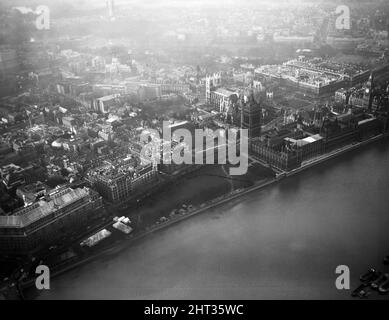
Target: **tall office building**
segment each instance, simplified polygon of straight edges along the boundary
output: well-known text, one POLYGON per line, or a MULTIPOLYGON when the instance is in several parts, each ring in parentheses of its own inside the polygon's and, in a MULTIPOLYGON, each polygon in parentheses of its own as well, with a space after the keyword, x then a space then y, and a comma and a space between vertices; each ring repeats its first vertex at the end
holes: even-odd
POLYGON ((107 0, 107 4, 108 16, 110 19, 114 18, 114 0, 107 0))

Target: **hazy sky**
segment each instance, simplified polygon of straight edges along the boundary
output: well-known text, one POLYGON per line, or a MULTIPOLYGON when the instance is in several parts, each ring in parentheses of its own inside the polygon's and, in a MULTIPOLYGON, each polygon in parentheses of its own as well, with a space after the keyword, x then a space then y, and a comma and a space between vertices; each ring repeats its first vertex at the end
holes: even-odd
MULTIPOLYGON (((319 3, 323 2, 327 3, 331 2, 344 4, 347 3, 369 3, 373 2, 378 3, 383 3, 388 0, 114 0, 115 4, 119 6, 124 4, 129 5, 143 6, 147 7, 152 6, 159 6, 168 7, 183 6, 187 7, 196 6, 216 6, 221 8, 233 5, 241 6, 254 5, 259 6, 264 4, 274 6, 274 5, 291 6, 295 6, 301 3, 319 3)), ((105 8, 107 0, 0 0, 0 3, 9 5, 10 6, 20 6, 20 5, 33 7, 44 4, 54 8, 56 7, 60 8, 71 7, 83 10, 88 8, 92 9, 101 8, 105 8)))

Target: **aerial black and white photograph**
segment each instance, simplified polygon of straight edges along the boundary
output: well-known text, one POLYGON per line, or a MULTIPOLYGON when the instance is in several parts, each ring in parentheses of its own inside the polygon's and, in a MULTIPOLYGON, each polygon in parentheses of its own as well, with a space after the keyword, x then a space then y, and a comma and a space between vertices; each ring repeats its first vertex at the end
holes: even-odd
POLYGON ((389 52, 389 0, 0 0, 0 300, 135 300, 150 302, 141 312, 148 316, 244 315, 244 305, 233 301, 248 300, 383 300, 389 299, 389 52), (149 301, 230 300, 230 304, 205 304, 159 307, 149 301))

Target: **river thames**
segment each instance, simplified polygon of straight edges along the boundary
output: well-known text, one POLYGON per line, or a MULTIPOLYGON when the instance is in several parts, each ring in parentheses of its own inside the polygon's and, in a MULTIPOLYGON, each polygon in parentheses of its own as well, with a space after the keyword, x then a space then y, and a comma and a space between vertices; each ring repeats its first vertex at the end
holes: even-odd
MULTIPOLYGON (((383 257, 389 253, 389 141, 385 140, 334 159, 263 189, 245 196, 227 205, 213 209, 167 228, 130 245, 119 252, 104 255, 94 261, 51 280, 51 289, 40 293, 38 299, 350 299, 350 291, 338 291, 335 286, 335 270, 338 265, 346 265, 350 268, 352 289, 359 285, 358 276, 372 266, 389 273, 389 269, 382 264, 383 257)), ((379 297, 376 292, 371 298, 379 297)))

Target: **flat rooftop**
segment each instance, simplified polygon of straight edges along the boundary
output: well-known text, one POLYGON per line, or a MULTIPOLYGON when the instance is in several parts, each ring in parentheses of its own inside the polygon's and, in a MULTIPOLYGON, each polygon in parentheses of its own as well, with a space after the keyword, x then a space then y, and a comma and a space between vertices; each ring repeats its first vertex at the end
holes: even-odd
POLYGON ((67 206, 72 203, 90 194, 90 190, 87 188, 82 188, 74 189, 68 188, 64 190, 57 191, 57 193, 52 194, 50 200, 48 201, 41 200, 29 206, 16 210, 12 215, 4 216, 0 216, 0 228, 22 228, 27 226, 37 221, 62 208, 67 206))

